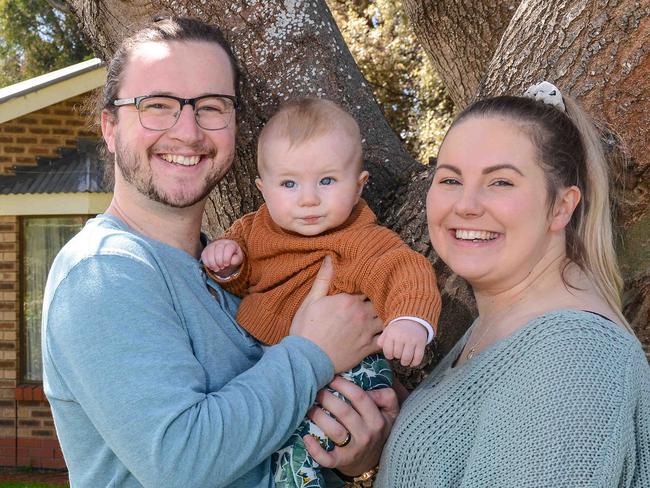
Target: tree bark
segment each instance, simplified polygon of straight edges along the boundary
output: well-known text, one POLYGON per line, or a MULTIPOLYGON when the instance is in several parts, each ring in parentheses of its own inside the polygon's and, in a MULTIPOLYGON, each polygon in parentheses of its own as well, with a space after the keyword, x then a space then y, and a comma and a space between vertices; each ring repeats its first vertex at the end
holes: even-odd
POLYGON ((462 109, 472 98, 506 93, 519 94, 532 84, 544 79, 551 81, 579 100, 603 131, 603 141, 611 157, 614 204, 626 290, 624 297, 625 312, 650 352, 650 339, 647 335, 647 313, 650 288, 650 242, 648 206, 650 202, 650 157, 646 145, 650 137, 650 94, 647 81, 650 77, 650 0, 530 0, 519 3, 504 30, 500 23, 508 17, 508 8, 500 10, 486 0, 467 9, 464 1, 405 0, 414 30, 424 39, 423 46, 434 63, 443 71, 439 73, 448 87, 471 87, 476 91, 458 89, 453 97, 462 109), (487 4, 494 9, 492 14, 481 7, 487 4), (467 21, 471 27, 453 25, 467 21), (467 35, 471 30, 486 35, 467 35), (452 68, 460 63, 463 69, 452 68))
POLYGON ((484 0, 477 2, 469 0, 460 1, 442 0, 404 0, 403 4, 416 36, 426 51, 456 106, 465 106, 476 95, 481 79, 493 57, 496 48, 520 0, 484 0))
MULTIPOLYGON (((348 108, 359 121, 364 138, 365 163, 372 176, 364 195, 381 220, 434 262, 445 305, 436 346, 428 351, 425 371, 454 343, 476 313, 469 289, 463 281, 449 272, 433 253, 426 230, 424 203, 432 172, 414 161, 400 146, 354 62, 323 0, 268 0, 264 2, 173 0, 70 0, 98 54, 106 60, 113 53, 120 39, 154 14, 162 12, 196 16, 219 24, 240 58, 246 81, 242 90, 246 111, 239 125, 239 144, 234 168, 211 195, 204 222, 206 229, 217 235, 243 213, 255 209, 262 200, 253 184, 255 173, 255 143, 259 130, 281 101, 293 96, 315 94, 334 99, 348 108)), ((594 0, 503 2, 484 0, 479 3, 424 0, 406 0, 413 24, 455 100, 462 106, 477 94, 519 92, 530 83, 546 77, 578 96, 592 114, 617 128, 629 145, 631 158, 626 165, 628 195, 621 202, 623 221, 630 224, 644 214, 648 198, 648 157, 642 150, 650 129, 650 98, 644 82, 649 75, 650 26, 648 2, 594 0)), ((420 380, 424 372, 414 370, 401 374, 412 387, 420 380)), ((639 316, 647 293, 628 310, 628 316, 639 316)))
POLYGON ((420 169, 420 165, 403 150, 396 135, 387 123, 368 86, 353 60, 324 1, 281 1, 249 2, 231 1, 209 2, 166 0, 125 2, 120 0, 71 0, 74 10, 80 17, 84 30, 93 41, 96 52, 104 59, 110 58, 120 39, 157 13, 171 13, 208 19, 220 26, 240 60, 246 81, 243 87, 245 114, 239 124, 238 150, 234 168, 211 195, 204 223, 209 230, 218 235, 243 213, 254 210, 262 201, 253 183, 256 172, 255 155, 256 139, 261 127, 281 102, 291 97, 306 95, 317 95, 339 101, 359 120, 363 135, 366 165, 371 175, 365 194, 374 210, 381 216, 390 209, 399 189, 412 173, 420 169))

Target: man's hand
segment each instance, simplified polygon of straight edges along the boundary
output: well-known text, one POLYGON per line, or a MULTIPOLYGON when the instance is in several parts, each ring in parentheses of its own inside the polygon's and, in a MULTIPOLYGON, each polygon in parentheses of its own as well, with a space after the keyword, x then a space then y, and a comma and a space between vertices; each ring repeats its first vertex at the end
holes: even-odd
POLYGON ((318 425, 329 438, 338 443, 342 443, 350 432, 350 442, 344 447, 336 447, 330 452, 325 451, 317 440, 309 435, 304 437, 305 444, 312 457, 322 466, 336 469, 349 476, 356 476, 377 466, 384 445, 399 411, 398 401, 394 389, 386 388, 366 392, 351 382, 341 377, 337 377, 330 383, 330 387, 342 393, 352 404, 348 404, 327 390, 321 390, 315 400, 323 407, 313 406, 308 413, 311 420, 318 425), (336 418, 330 416, 322 410, 330 411, 336 418))
POLYGON ((400 359, 400 363, 404 366, 416 366, 420 364, 423 358, 428 335, 424 326, 414 321, 406 319, 399 319, 389 324, 384 330, 378 340, 378 344, 383 350, 384 356, 388 359, 400 359))
POLYGON ((330 258, 326 257, 308 294, 294 316, 289 334, 304 337, 316 343, 331 359, 336 372, 343 372, 358 364, 364 357, 379 350, 375 337, 382 331, 382 322, 377 316, 371 303, 362 295, 339 294, 328 296, 330 282, 333 276, 333 266, 330 258))
POLYGON ((227 279, 238 271, 243 261, 244 257, 242 250, 238 243, 232 240, 224 239, 219 239, 208 244, 204 249, 201 255, 201 259, 204 265, 213 272, 220 278, 227 279))

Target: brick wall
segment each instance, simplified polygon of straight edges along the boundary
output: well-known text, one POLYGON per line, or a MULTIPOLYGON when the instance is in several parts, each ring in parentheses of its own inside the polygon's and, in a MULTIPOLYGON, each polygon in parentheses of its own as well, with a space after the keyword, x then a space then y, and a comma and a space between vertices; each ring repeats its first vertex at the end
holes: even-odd
POLYGON ((75 97, 9 121, 0 124, 0 175, 10 174, 9 169, 16 164, 35 164, 37 156, 56 156, 59 147, 75 147, 77 137, 99 137, 99 132, 88 127, 89 123, 88 115, 84 104, 90 93, 75 97))
POLYGON ((40 385, 20 385, 19 371, 20 359, 20 344, 19 329, 20 313, 19 290, 20 284, 19 271, 20 254, 19 237, 20 229, 18 217, 10 216, 0 216, 0 466, 30 466, 38 468, 64 468, 65 466, 56 436, 49 405, 45 399, 40 385))
POLYGON ((17 337, 19 314, 18 294, 19 290, 18 263, 18 221, 17 217, 0 216, 0 362, 0 465, 10 465, 15 464, 16 429, 16 421, 17 413, 15 396, 17 365, 17 337))

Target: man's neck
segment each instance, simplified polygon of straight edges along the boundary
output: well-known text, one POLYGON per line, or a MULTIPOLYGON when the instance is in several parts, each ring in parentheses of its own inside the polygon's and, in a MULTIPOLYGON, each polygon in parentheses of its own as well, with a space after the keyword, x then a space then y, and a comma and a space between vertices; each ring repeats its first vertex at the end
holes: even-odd
POLYGON ((117 217, 138 233, 185 251, 196 258, 200 256, 202 245, 200 241, 200 232, 205 200, 190 207, 182 208, 176 208, 153 201, 141 194, 133 195, 127 195, 116 188, 112 201, 107 209, 106 213, 117 217))

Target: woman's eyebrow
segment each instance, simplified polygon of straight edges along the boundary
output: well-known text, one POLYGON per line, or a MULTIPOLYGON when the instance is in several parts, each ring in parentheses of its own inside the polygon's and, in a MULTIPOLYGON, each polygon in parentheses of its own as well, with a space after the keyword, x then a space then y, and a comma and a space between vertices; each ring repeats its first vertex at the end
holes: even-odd
POLYGON ((500 170, 505 169, 509 169, 514 171, 522 176, 524 176, 520 169, 513 165, 508 163, 502 163, 504 164, 500 164, 491 166, 484 168, 482 172, 483 174, 487 174, 500 170))
MULTIPOLYGON (((517 167, 511 164, 507 163, 503 163, 487 167, 482 170, 482 174, 488 174, 500 170, 504 169, 508 169, 512 170, 523 176, 525 175, 517 167)), ((446 169, 451 171, 459 175, 463 172, 457 167, 449 164, 441 164, 436 167, 436 171, 442 169, 446 169)))
POLYGON ((437 171, 441 169, 447 169, 459 175, 461 174, 461 173, 460 169, 452 165, 446 164, 441 164, 436 166, 435 170, 437 171))

